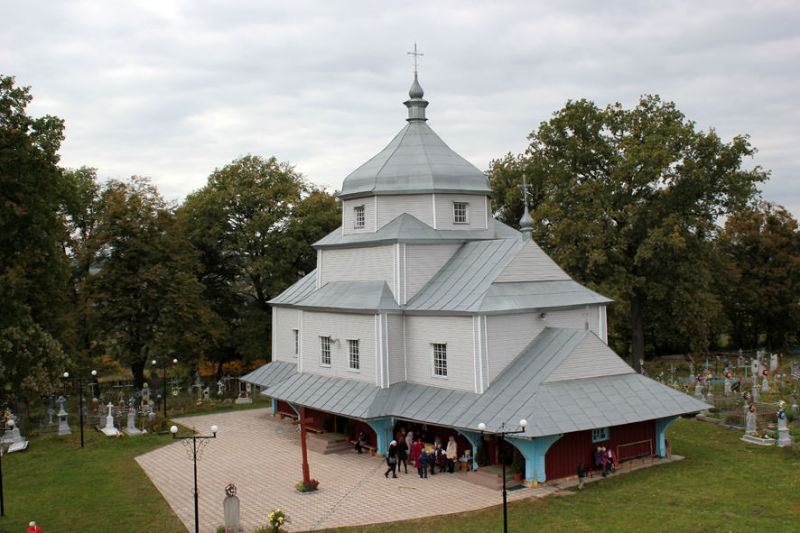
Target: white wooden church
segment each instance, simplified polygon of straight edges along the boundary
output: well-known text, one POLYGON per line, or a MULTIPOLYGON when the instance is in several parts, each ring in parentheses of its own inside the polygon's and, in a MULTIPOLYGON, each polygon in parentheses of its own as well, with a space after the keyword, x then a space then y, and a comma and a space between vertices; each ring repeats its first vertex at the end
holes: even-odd
POLYGON ((407 123, 384 149, 345 178, 339 198, 342 204, 342 226, 314 244, 318 267, 272 301, 272 362, 243 377, 273 400, 273 411, 294 414, 304 406, 320 430, 366 433, 380 454, 400 425, 426 438, 457 436, 460 452, 478 449, 479 424, 484 424, 488 462, 499 460, 494 434, 503 426, 515 430, 520 419, 529 421, 524 432, 507 439, 524 458, 527 482, 540 482, 572 475, 580 462, 592 465, 592 452, 599 444, 614 449, 619 460, 666 454, 665 430, 677 416, 702 410, 705 404, 636 373, 607 346, 606 307, 612 301, 572 280, 531 238, 531 221, 526 209, 519 232, 492 218, 491 191, 484 173, 449 148, 426 122, 427 103, 416 75, 409 93, 407 123))

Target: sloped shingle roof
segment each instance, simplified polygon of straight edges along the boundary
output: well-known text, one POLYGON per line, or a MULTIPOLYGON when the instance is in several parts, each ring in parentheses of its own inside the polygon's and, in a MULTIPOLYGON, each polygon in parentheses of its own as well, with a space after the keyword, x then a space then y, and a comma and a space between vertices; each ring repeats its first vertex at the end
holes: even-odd
POLYGON ((309 374, 298 374, 294 365, 278 362, 269 363, 262 370, 277 364, 275 371, 254 372, 241 379, 265 387, 263 393, 272 397, 347 416, 364 419, 388 416, 464 429, 476 430, 480 422, 486 423, 488 432, 500 431, 501 423, 514 424, 521 419, 527 419, 530 425, 522 436, 536 437, 605 427, 695 412, 708 408, 707 404, 620 366, 609 375, 545 382, 592 333, 582 330, 547 328, 501 373, 484 394, 433 387, 403 382, 383 390, 369 383, 309 374))

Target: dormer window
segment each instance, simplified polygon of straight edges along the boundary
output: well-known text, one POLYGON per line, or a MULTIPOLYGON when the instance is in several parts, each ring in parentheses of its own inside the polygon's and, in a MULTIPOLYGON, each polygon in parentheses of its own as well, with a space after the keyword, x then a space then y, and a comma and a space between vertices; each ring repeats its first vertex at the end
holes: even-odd
POLYGON ((354 207, 354 229, 363 229, 365 226, 365 207, 366 206, 363 205, 354 207))
POLYGON ((468 202, 453 202, 453 208, 454 224, 468 224, 468 202))

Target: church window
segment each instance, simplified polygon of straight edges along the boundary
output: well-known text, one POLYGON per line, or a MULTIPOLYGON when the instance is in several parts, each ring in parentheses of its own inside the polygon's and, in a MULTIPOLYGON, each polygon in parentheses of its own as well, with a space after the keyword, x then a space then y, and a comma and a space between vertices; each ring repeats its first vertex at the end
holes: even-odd
POLYGON ((320 364, 323 366, 331 366, 331 338, 327 336, 320 336, 321 346, 321 355, 320 364))
POLYGON ((592 430, 592 442, 594 443, 601 442, 609 440, 609 428, 597 428, 592 430))
POLYGON ((366 206, 362 205, 354 207, 354 228, 358 229, 359 228, 365 228, 365 207, 366 206))
POLYGON ((459 224, 468 224, 468 203, 464 202, 453 202, 454 223, 459 224))
POLYGON ((297 329, 293 329, 294 345, 294 355, 296 358, 299 354, 299 330, 297 329))
POLYGON ((436 377, 447 377, 447 344, 433 344, 433 375, 436 377))
POLYGON ((349 368, 352 370, 360 370, 360 359, 359 344, 359 340, 354 340, 350 339, 352 340, 348 340, 349 354, 349 368))

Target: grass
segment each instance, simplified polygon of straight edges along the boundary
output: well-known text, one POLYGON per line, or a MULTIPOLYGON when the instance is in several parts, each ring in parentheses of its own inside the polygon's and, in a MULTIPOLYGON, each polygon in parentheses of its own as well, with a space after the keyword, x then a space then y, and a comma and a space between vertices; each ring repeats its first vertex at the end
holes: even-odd
POLYGON ((152 532, 176 533, 187 531, 133 458, 169 443, 170 436, 146 435, 140 437, 112 439, 92 430, 85 433, 85 448, 80 448, 78 431, 67 437, 48 435, 34 438, 27 451, 3 456, 3 469, 6 516, 0 520, 0 532, 24 532, 29 521, 34 520, 47 532, 152 532))
MULTIPOLYGON (((570 497, 557 497, 512 503, 509 507, 509 529, 513 531, 556 530, 603 532, 634 531, 794 531, 800 519, 800 449, 761 448, 739 442, 740 433, 693 420, 677 420, 669 430, 674 452, 687 457, 683 461, 614 477, 609 481, 588 484, 585 490, 570 497)), ((0 532, 23 532, 29 520, 35 520, 48 532, 185 532, 184 528, 133 458, 170 442, 169 436, 148 435, 135 438, 109 439, 96 432, 87 432, 86 448, 80 450, 77 432, 68 437, 45 436, 34 438, 28 451, 2 457, 7 516, 0 520, 0 532)), ((498 505, 482 511, 389 524, 331 530, 339 533, 366 532, 483 532, 501 530, 503 509, 498 505)), ((435 506, 437 502, 409 502, 413 505, 435 506)), ((800 432, 795 427, 796 440, 800 432)))
MULTIPOLYGON (((540 500, 515 502, 509 505, 509 531, 625 532, 658 531, 704 532, 721 531, 797 531, 800 515, 800 450, 756 447, 739 442, 740 433, 693 420, 677 420, 669 432, 674 453, 686 456, 684 461, 637 471, 616 477, 609 481, 588 484, 584 490, 569 497, 551 497, 540 500)), ((365 527, 332 529, 328 533, 383 532, 469 532, 502 531, 502 506, 497 506, 482 511, 365 527)), ((422 505, 435 506, 435 502, 416 502, 422 505)))

